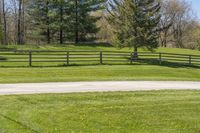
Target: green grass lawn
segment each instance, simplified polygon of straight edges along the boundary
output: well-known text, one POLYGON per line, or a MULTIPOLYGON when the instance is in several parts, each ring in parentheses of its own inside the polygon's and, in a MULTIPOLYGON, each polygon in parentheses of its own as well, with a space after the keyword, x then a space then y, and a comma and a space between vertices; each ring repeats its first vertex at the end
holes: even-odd
POLYGON ((140 80, 173 80, 186 81, 184 80, 191 81, 200 81, 200 68, 184 67, 165 66, 147 65, 104 65, 100 66, 96 65, 98 66, 82 66, 60 67, 50 67, 22 68, 0 68, 0 83, 13 83, 36 82, 58 82, 81 81, 106 81, 108 80, 113 81, 113 80, 117 81, 140 80))
MULTIPOLYGON (((105 44, 76 44, 78 45, 73 44, 69 44, 63 45, 56 44, 54 45, 19 45, 21 46, 17 45, 0 46, 0 49, 21 50, 93 50, 116 51, 133 51, 132 49, 128 48, 118 49, 112 46, 105 44)), ((156 51, 154 52, 166 52, 170 53, 185 54, 190 54, 194 55, 195 54, 200 55, 200 51, 194 50, 185 49, 173 48, 159 48, 154 50, 156 51)), ((139 49, 140 52, 146 51, 148 50, 143 49, 139 49)))
MULTIPOLYGON (((128 132, 147 133, 174 133, 180 132, 183 133, 193 133, 200 132, 200 91, 148 91, 146 92, 125 92, 103 93, 60 94, 34 95, 6 96, 0 96, 0 133, 30 133, 34 132, 43 133, 43 132, 54 133, 69 132, 74 133, 78 132, 89 133, 105 132, 114 133, 128 132)), ((133 65, 103 65, 54 67, 0 67, 0 83, 24 83, 47 82, 59 82, 82 81, 108 81, 154 80, 200 81, 200 71, 199 67, 189 67, 181 65, 169 64, 158 65, 144 64, 142 65, 137 63, 133 65)), ((99 45, 80 45, 76 46, 72 45, 64 45, 60 46, 56 45, 51 46, 49 45, 39 46, 31 45, 17 46, 11 45, 6 47, 7 49, 30 50, 97 50, 132 51, 127 48, 120 50, 109 46, 99 45)), ((164 52, 184 54, 196 54, 200 55, 200 51, 182 49, 160 48, 156 52, 164 52)))
MULTIPOLYGON (((62 59, 64 61, 60 63, 54 63, 50 62, 46 63, 40 63, 34 62, 32 66, 47 66, 45 67, 35 67, 31 68, 27 67, 29 63, 28 64, 28 55, 23 55, 21 56, 27 60, 27 62, 23 63, 9 62, 0 62, 0 83, 6 83, 39 82, 58 82, 81 81, 95 81, 118 80, 177 80, 200 81, 200 67, 188 67, 181 64, 170 64, 164 63, 160 67, 158 61, 155 63, 145 63, 142 65, 139 63, 134 63, 134 65, 130 65, 129 61, 130 53, 125 57, 119 57, 127 62, 121 64, 117 63, 114 65, 99 65, 99 54, 98 52, 94 59, 97 62, 82 62, 86 64, 76 64, 73 66, 69 66, 61 67, 63 66, 66 59, 62 59), (27 66, 25 67, 15 67, 17 66, 27 66), (60 67, 54 67, 58 65, 60 67)), ((43 45, 39 46, 33 45, 27 45, 17 46, 15 45, 3 46, 0 47, 6 49, 31 50, 29 49, 36 50, 101 50, 99 49, 110 51, 131 51, 128 47, 120 50, 110 46, 101 44, 80 44, 78 45, 43 45)), ((159 48, 155 51, 160 52, 164 52, 184 54, 196 54, 200 55, 200 51, 184 49, 164 48, 159 48)), ((33 55, 33 60, 37 60, 37 55, 33 55)), ((11 55, 13 59, 16 55, 15 55, 11 55)), ((47 58, 52 58, 52 55, 47 58)), ((141 52, 145 50, 140 49, 141 52)), ((104 57, 103 59, 104 63, 105 61, 104 57)), ((116 58, 112 58, 113 61, 116 58)), ((65 56, 61 58, 66 58, 65 56)), ((46 60, 46 56, 44 60, 46 60)))
POLYGON ((196 133, 200 132, 200 91, 147 91, 145 92, 125 92, 103 93, 92 93, 70 94, 58 94, 36 95, 5 96, 0 96, 0 133, 32 133, 36 132, 41 133, 96 133, 134 133, 132 132, 141 133, 196 133))

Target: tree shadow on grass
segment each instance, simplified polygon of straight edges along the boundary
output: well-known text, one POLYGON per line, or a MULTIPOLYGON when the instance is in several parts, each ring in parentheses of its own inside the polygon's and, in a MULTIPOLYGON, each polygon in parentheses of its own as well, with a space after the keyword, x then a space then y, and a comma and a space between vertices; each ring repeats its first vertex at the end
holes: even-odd
POLYGON ((80 64, 76 63, 78 64, 75 63, 74 64, 66 65, 66 64, 52 65, 35 65, 31 66, 25 65, 20 65, 12 66, 3 65, 1 66, 0 64, 0 68, 56 68, 54 67, 61 68, 71 67, 86 66, 101 66, 98 64, 80 64))
POLYGON ((39 132, 32 128, 24 124, 23 123, 11 118, 11 117, 4 115, 0 113, 0 116, 10 121, 11 122, 12 122, 24 128, 25 129, 26 129, 35 133, 39 133, 39 132))
POLYGON ((18 49, 15 48, 11 48, 4 46, 0 46, 0 50, 3 51, 13 51, 18 49))
POLYGON ((8 59, 6 57, 0 56, 0 61, 6 61, 8 59))
POLYGON ((94 43, 87 42, 83 43, 73 44, 76 46, 83 46, 96 47, 112 47, 114 46, 109 43, 105 43, 101 42, 97 43, 99 42, 94 43))
POLYGON ((64 63, 63 64, 47 65, 41 65, 39 64, 31 66, 31 67, 27 65, 18 65, 14 66, 0 65, 0 68, 46 68, 61 67, 65 68, 67 67, 90 66, 114 66, 116 65, 121 66, 119 65, 125 66, 123 65, 132 66, 140 66, 151 65, 164 67, 177 68, 189 68, 200 69, 200 64, 198 65, 191 64, 193 65, 191 65, 183 63, 174 62, 162 61, 161 65, 160 62, 156 59, 145 59, 147 60, 141 59, 139 59, 134 61, 133 62, 131 65, 130 61, 126 60, 128 61, 124 63, 116 63, 118 62, 113 63, 105 62, 101 65, 98 63, 94 63, 86 62, 83 64, 79 63, 75 63, 68 65, 64 63))
POLYGON ((165 67, 178 68, 191 68, 200 69, 200 64, 198 65, 199 64, 194 65, 196 64, 191 64, 191 65, 186 63, 176 62, 162 61, 160 65, 160 61, 158 59, 144 60, 145 59, 141 60, 135 61, 141 64, 142 65, 150 65, 161 66, 165 67))

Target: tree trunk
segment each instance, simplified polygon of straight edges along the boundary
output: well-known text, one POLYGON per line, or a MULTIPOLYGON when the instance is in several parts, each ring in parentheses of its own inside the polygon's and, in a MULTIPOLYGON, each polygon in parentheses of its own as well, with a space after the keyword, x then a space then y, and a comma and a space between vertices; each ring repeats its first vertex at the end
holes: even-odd
POLYGON ((136 45, 134 48, 134 54, 133 58, 136 62, 138 59, 138 49, 136 45))
POLYGON ((18 36, 17 41, 18 39, 17 44, 23 44, 22 35, 22 20, 21 22, 22 14, 22 0, 19 0, 18 15, 19 13, 18 18, 18 36))
POLYGON ((61 22, 60 27, 60 44, 63 44, 63 6, 61 2, 60 13, 60 24, 61 22))
POLYGON ((47 43, 50 44, 51 43, 50 34, 50 30, 48 26, 47 31, 47 43))
POLYGON ((13 40, 15 45, 16 44, 18 43, 18 21, 17 23, 18 17, 18 9, 16 0, 12 0, 13 4, 13 8, 14 22, 15 20, 14 27, 14 34, 13 32, 14 36, 14 40, 13 40))
POLYGON ((25 42, 25 5, 24 0, 22 0, 22 26, 21 30, 22 28, 21 33, 21 43, 24 44, 25 42))
POLYGON ((49 16, 48 17, 49 9, 49 1, 47 0, 46 5, 46 18, 47 22, 46 20, 47 30, 47 43, 50 44, 51 43, 50 32, 50 26, 49 28, 50 23, 49 16))
POLYGON ((163 47, 167 47, 167 31, 164 31, 164 36, 163 43, 163 47))
POLYGON ((3 37, 2 26, 3 28, 2 23, 2 1, 0 1, 0 44, 3 44, 2 35, 3 37))
POLYGON ((75 20, 76 21, 75 24, 75 42, 76 44, 79 43, 79 32, 78 34, 79 29, 78 16, 78 0, 75 0, 75 7, 76 11, 75 20))
POLYGON ((4 29, 3 27, 4 31, 4 36, 3 34, 4 38, 3 36, 4 40, 3 38, 3 44, 7 45, 8 44, 7 33, 7 22, 5 8, 5 0, 2 1, 3 9, 3 23, 4 27, 3 25, 4 29))

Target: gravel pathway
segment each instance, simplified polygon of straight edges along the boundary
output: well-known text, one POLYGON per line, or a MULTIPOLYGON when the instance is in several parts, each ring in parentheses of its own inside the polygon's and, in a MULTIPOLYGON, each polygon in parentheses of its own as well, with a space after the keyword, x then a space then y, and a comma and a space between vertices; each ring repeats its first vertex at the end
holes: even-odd
POLYGON ((0 95, 4 95, 23 94, 33 94, 54 93, 66 93, 85 92, 101 92, 122 91, 134 91, 155 90, 164 90, 168 89, 181 90, 200 90, 200 82, 196 82, 172 81, 110 81, 106 82, 77 82, 57 83, 33 83, 13 84, 0 84, 0 95))

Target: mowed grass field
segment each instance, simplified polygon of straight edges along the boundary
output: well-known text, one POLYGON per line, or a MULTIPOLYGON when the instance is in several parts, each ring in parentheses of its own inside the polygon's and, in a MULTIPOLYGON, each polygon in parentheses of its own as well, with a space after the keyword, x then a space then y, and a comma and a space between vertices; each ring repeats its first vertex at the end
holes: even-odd
POLYGON ((66 94, 29 95, 11 96, 0 96, 0 132, 3 133, 35 133, 33 132, 42 133, 108 133, 184 133, 196 133, 200 132, 200 91, 146 91, 142 92, 125 92, 103 93, 88 93, 66 94))
POLYGON ((175 81, 200 81, 200 68, 180 67, 155 66, 153 65, 104 65, 100 66, 96 65, 98 66, 78 66, 62 67, 58 67, 26 68, 0 68, 0 83, 25 83, 48 82, 61 82, 84 81, 121 81, 142 80, 161 80, 166 81, 164 80, 175 81))
MULTIPOLYGON (((169 80, 186 81, 184 80, 191 81, 200 81, 200 67, 193 67, 175 64, 170 64, 164 63, 160 66, 158 63, 154 65, 150 64, 144 64, 136 63, 130 66, 129 60, 126 64, 104 65, 99 65, 99 58, 96 64, 78 65, 67 66, 63 66, 62 62, 57 68, 54 63, 48 62, 47 66, 43 67, 34 63, 33 64, 34 67, 27 67, 29 63, 27 62, 24 63, 24 66, 20 66, 20 63, 12 62, 10 66, 4 65, 3 62, 0 62, 0 83, 18 83, 41 82, 58 82, 81 81, 104 81, 111 80, 109 81, 116 80, 118 81, 123 80, 169 80), (15 67, 19 65, 20 67, 15 67)), ((78 45, 44 45, 40 46, 32 45, 27 45, 19 46, 11 45, 4 47, 1 46, 1 49, 18 50, 94 50, 117 51, 124 51, 131 52, 132 50, 128 48, 121 49, 117 49, 111 46, 104 44, 80 44, 78 45)), ((154 51, 163 52, 183 54, 191 54, 200 55, 200 51, 184 49, 168 48, 159 48, 154 51)), ((146 51, 141 49, 138 51, 146 51)))
MULTIPOLYGON (((0 133, 75 133, 130 133, 134 132, 139 133, 195 133, 200 132, 200 91, 173 91, 168 90, 164 91, 149 91, 127 92, 88 93, 58 94, 24 95, 0 96, 0 133)), ((18 67, 14 66, 6 67, 0 67, 0 83, 25 83, 48 82, 60 82, 83 81, 109 81, 146 80, 198 81, 200 81, 200 68, 198 67, 173 64, 167 64, 157 65, 136 63, 132 65, 128 64, 104 65, 79 65, 51 67, 49 66, 43 67, 39 66, 29 67, 24 66, 18 67)), ((8 49, 19 50, 91 50, 126 51, 130 52, 131 50, 127 48, 119 50, 110 46, 98 45, 82 45, 76 46, 72 45, 62 46, 55 45, 51 46, 30 46, 32 45, 16 46, 13 45, 5 47, 8 49)), ((182 49, 160 48, 156 52, 164 52, 184 54, 194 54, 200 55, 200 51, 182 49)), ((141 49, 139 51, 145 51, 141 49)))
MULTIPOLYGON (((109 51, 133 51, 132 49, 128 48, 119 49, 107 44, 69 44, 61 45, 57 44, 53 44, 51 45, 19 45, 21 46, 17 45, 0 46, 0 49, 15 50, 95 50, 100 51, 98 50, 109 51)), ((170 53, 183 54, 200 55, 200 51, 196 50, 183 49, 175 48, 161 48, 163 47, 157 49, 156 48, 154 52, 165 52, 170 53)), ((144 51, 148 52, 148 50, 143 49, 139 49, 139 52, 144 52, 144 51)))

